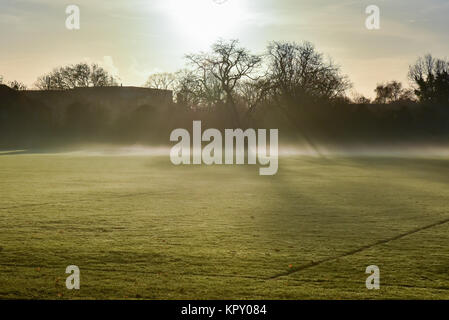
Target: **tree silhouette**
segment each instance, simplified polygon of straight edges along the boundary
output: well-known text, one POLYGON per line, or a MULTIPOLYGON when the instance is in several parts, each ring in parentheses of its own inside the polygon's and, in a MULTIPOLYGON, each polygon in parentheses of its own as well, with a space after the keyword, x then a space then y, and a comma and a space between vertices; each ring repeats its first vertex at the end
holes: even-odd
POLYGON ((332 63, 332 61, 326 61, 321 53, 317 52, 312 44, 306 41, 302 44, 298 44, 293 42, 272 42, 268 48, 268 57, 270 62, 269 69, 269 77, 278 96, 296 101, 306 97, 314 97, 323 99, 332 99, 342 95, 351 85, 347 78, 340 73, 340 68, 332 63))
POLYGON ((403 88, 402 82, 395 81, 391 81, 385 84, 378 84, 375 90, 376 94, 375 103, 383 104, 392 103, 396 103, 401 101, 404 102, 409 102, 413 101, 413 94, 412 90, 403 88))
POLYGON ((243 82, 238 85, 237 90, 238 94, 243 101, 249 113, 254 112, 258 106, 264 103, 269 103, 272 97, 271 93, 272 91, 272 85, 268 78, 262 77, 257 80, 248 80, 243 82))
POLYGON ((15 80, 8 83, 9 87, 15 90, 20 91, 27 90, 27 86, 21 82, 15 80))
POLYGON ((209 72, 205 72, 201 73, 196 70, 189 70, 185 69, 176 73, 176 84, 175 91, 177 98, 177 102, 190 108, 193 109, 197 107, 204 107, 211 108, 216 106, 222 104, 222 98, 223 96, 221 86, 218 80, 209 72))
POLYGON ((441 59, 437 59, 429 54, 418 59, 413 66, 412 64, 409 69, 409 79, 414 83, 415 93, 421 102, 436 103, 443 104, 449 102, 449 61, 441 59))
POLYGON ((38 89, 45 90, 65 90, 80 87, 98 87, 113 86, 117 85, 116 79, 112 76, 103 68, 95 64, 89 65, 85 63, 80 63, 75 65, 71 65, 54 69, 51 73, 39 77, 35 85, 38 89))
POLYGON ((146 83, 145 82, 145 86, 150 88, 164 90, 173 90, 176 86, 176 77, 174 74, 170 73, 155 73, 157 74, 150 75, 146 83))
POLYGON ((243 79, 252 79, 253 72, 261 65, 261 57, 251 54, 248 50, 239 46, 238 40, 234 40, 226 41, 220 40, 212 45, 212 51, 207 53, 191 54, 186 56, 189 62, 194 66, 197 73, 199 82, 203 85, 206 92, 212 89, 216 89, 215 85, 218 84, 219 88, 222 92, 221 97, 230 110, 236 125, 239 123, 239 116, 236 107, 235 98, 236 88, 243 79), (214 79, 208 81, 209 76, 214 79))

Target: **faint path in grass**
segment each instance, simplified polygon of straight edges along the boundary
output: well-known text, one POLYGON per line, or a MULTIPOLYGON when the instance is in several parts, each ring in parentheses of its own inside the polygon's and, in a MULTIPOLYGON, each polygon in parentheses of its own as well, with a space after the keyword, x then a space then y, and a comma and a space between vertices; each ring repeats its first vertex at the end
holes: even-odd
POLYGON ((279 273, 267 279, 271 279, 269 280, 277 279, 284 276, 288 276, 295 273, 320 265, 324 263, 332 261, 349 256, 359 253, 377 246, 385 244, 425 230, 445 224, 449 222, 449 218, 418 228, 414 229, 396 236, 381 240, 371 244, 363 246, 359 248, 346 252, 334 257, 330 257, 291 269, 287 272, 279 273))

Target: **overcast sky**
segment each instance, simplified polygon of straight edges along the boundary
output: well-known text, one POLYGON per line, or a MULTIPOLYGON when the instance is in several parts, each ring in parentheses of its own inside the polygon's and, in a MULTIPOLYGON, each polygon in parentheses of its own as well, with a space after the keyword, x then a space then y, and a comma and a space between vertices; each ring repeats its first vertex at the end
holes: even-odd
POLYGON ((409 64, 419 56, 429 52, 440 57, 449 57, 449 0, 357 0, 156 0, 75 0, 71 2, 56 0, 0 0, 0 73, 7 81, 16 79, 32 86, 38 76, 49 71, 57 66, 84 61, 100 63, 112 73, 120 78, 123 85, 142 85, 149 74, 157 72, 171 72, 184 67, 184 54, 206 49, 217 38, 239 38, 242 44, 256 53, 262 53, 270 40, 310 41, 316 45, 317 49, 333 59, 352 80, 355 90, 371 97, 376 83, 397 79, 408 85, 406 77, 409 64), (66 15, 65 10, 69 4, 79 5, 81 12, 81 29, 76 31, 68 31, 65 26, 66 15), (365 9, 369 5, 380 6, 381 30, 368 30, 365 26, 365 9))

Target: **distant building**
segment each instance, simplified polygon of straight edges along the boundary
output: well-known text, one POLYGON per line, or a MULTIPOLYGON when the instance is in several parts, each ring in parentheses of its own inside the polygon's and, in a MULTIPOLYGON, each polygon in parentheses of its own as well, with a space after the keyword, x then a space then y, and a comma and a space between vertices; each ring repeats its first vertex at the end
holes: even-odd
POLYGON ((75 105, 84 106, 92 106, 107 109, 112 118, 134 111, 140 107, 144 106, 155 107, 170 107, 173 103, 173 92, 169 90, 165 90, 137 87, 129 87, 116 86, 112 87, 90 87, 78 88, 67 90, 35 90, 21 91, 21 93, 31 100, 42 103, 51 109, 54 117, 62 119, 68 107, 75 105))
POLYGON ((173 103, 173 92, 170 90, 165 90, 137 87, 131 87, 116 86, 112 87, 86 87, 67 90, 33 90, 21 91, 30 98, 56 100, 62 99, 67 102, 72 99, 77 100, 85 100, 96 103, 103 104, 132 103, 143 104, 147 103, 154 104, 169 104, 173 103))

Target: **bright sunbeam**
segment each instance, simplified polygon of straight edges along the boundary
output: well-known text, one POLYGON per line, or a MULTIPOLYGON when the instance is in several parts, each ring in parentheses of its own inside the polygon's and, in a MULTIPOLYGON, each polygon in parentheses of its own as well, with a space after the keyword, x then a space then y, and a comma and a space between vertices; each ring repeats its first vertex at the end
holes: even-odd
POLYGON ((229 37, 232 32, 238 30, 240 25, 244 21, 247 11, 243 0, 167 0, 166 8, 173 21, 174 28, 185 36, 190 40, 194 41, 201 45, 208 44, 220 37, 224 38, 229 37))

